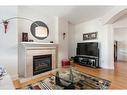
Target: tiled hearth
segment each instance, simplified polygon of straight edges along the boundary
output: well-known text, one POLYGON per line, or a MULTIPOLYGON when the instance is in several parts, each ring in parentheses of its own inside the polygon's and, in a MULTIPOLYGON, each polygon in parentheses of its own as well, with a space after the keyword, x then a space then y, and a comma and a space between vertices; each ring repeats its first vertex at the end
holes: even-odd
MULTIPOLYGON (((38 75, 33 73, 33 72, 35 68, 32 66, 36 66, 34 65, 33 64, 34 60, 33 59, 38 56, 52 55, 51 56, 51 61, 50 59, 51 63, 50 61, 51 65, 50 66, 52 67, 46 70, 49 71, 55 69, 57 66, 56 55, 57 57, 57 46, 56 44, 46 43, 47 44, 43 43, 39 43, 29 42, 31 43, 27 42, 24 42, 23 44, 22 42, 20 47, 21 49, 19 53, 20 54, 19 57, 19 75, 20 77, 29 78, 35 76, 33 75, 38 75)), ((45 66, 49 63, 46 64, 43 64, 39 63, 38 66, 45 66)), ((45 70, 44 71, 37 73, 39 74, 43 74, 41 73, 46 72, 45 70)), ((43 62, 48 62, 47 59, 43 62)), ((39 59, 38 61, 42 60, 43 59, 39 59)))

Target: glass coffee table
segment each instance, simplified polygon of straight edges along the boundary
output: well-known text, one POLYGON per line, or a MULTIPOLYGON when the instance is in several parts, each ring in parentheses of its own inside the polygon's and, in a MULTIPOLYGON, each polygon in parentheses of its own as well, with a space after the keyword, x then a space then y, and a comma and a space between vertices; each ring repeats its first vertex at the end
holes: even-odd
POLYGON ((103 79, 89 74, 83 73, 74 68, 70 67, 72 68, 67 68, 63 70, 59 69, 52 73, 51 72, 51 77, 48 78, 42 81, 40 81, 41 85, 42 85, 49 89, 108 89, 111 83, 109 80, 103 79))

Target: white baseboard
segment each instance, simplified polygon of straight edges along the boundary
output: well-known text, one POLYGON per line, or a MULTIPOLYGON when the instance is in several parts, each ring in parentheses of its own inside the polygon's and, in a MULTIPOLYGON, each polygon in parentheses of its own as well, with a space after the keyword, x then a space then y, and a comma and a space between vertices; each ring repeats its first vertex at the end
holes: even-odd
POLYGON ((48 71, 34 76, 30 77, 25 77, 27 78, 23 77, 19 77, 20 83, 21 83, 31 80, 41 77, 45 77, 46 75, 51 74, 58 69, 53 69, 55 70, 48 71))
POLYGON ((14 75, 11 75, 12 80, 16 80, 19 79, 18 74, 14 75))
POLYGON ((114 70, 114 67, 102 66, 101 67, 101 68, 106 69, 110 69, 114 70))

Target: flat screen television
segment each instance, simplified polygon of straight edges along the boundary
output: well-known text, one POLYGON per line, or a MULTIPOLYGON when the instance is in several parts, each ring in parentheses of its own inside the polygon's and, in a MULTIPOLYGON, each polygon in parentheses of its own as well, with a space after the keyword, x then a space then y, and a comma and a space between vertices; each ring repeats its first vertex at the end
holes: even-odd
POLYGON ((85 43, 77 43, 77 55, 81 55, 92 56, 98 57, 99 55, 98 42, 89 42, 85 43))

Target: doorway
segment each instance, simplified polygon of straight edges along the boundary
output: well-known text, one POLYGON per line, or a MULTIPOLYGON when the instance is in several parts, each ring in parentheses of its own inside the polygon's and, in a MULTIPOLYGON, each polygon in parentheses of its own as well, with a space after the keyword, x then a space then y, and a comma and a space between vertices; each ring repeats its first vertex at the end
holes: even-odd
POLYGON ((127 28, 115 28, 114 31, 114 63, 122 63, 120 62, 124 63, 127 63, 127 28))

